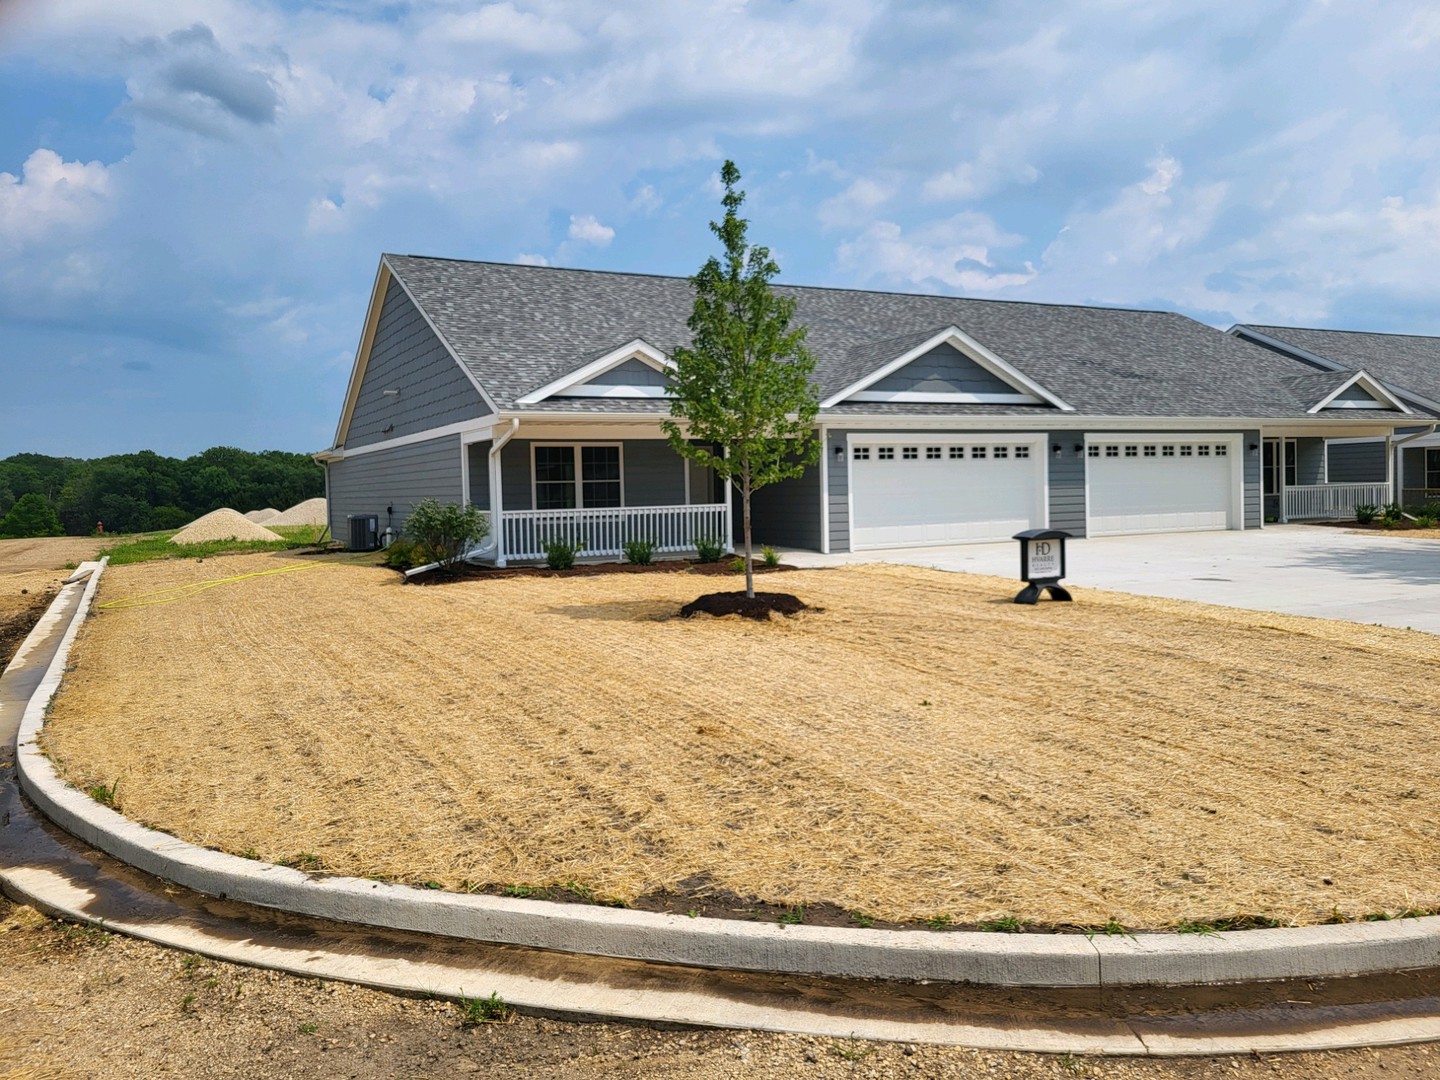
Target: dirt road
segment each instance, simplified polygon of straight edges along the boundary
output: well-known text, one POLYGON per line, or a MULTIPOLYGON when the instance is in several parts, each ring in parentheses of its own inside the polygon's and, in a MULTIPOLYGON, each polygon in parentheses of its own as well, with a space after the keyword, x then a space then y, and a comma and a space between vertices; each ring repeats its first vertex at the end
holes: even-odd
POLYGON ((0 540, 0 576, 24 572, 61 569, 68 563, 74 563, 95 558, 97 551, 110 540, 93 537, 46 537, 29 539, 0 540))

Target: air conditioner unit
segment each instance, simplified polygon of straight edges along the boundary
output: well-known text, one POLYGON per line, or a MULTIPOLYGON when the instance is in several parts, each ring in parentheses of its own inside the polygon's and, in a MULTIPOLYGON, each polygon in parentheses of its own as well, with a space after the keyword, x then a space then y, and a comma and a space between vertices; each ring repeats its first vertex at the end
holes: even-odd
POLYGON ((348 549, 352 551, 375 551, 379 546, 378 514, 361 514, 359 515, 347 515, 349 530, 349 542, 348 549))

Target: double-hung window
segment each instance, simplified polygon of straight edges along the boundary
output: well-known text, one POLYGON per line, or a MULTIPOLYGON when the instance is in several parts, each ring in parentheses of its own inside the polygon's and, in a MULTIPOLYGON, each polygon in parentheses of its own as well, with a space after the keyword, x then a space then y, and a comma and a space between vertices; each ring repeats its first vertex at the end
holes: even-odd
POLYGON ((619 445, 565 445, 543 444, 534 446, 534 505, 537 510, 620 507, 622 503, 621 464, 621 449, 619 445))

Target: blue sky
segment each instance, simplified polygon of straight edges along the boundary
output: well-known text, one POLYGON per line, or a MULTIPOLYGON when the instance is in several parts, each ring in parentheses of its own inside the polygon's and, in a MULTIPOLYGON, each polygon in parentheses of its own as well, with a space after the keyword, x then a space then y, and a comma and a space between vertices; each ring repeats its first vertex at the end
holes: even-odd
POLYGON ((148 448, 182 456, 216 444, 312 451, 329 445, 381 251, 688 275, 714 247, 705 223, 718 214, 717 168, 729 156, 744 172, 752 239, 771 246, 789 282, 1004 298, 1173 308, 1219 326, 1244 321, 1440 334, 1440 8, 1385 0, 1216 4, 1211 0, 1091 0, 1087 2, 552 0, 491 3, 235 0, 0 0, 0 457, 22 450, 86 456, 148 448))

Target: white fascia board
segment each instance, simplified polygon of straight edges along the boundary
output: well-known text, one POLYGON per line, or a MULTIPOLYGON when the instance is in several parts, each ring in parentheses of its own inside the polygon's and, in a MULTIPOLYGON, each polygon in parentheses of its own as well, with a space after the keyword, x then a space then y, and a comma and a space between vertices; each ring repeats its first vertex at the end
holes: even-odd
MULTIPOLYGON (((411 292, 402 277, 391 270, 392 275, 414 307, 420 313, 426 324, 434 334, 480 396, 489 412, 494 415, 499 412, 497 405, 461 358, 448 340, 431 318, 429 314, 411 292)), ((388 260, 382 260, 389 268, 388 260)))
POLYGON ((328 460, 335 461, 424 442, 432 441, 459 435, 463 444, 482 441, 492 437, 492 427, 498 421, 495 415, 457 422, 446 426, 413 433, 379 442, 346 449, 338 448, 326 452, 328 460))
POLYGON ((1378 408, 1394 408, 1408 415, 1414 412, 1405 403, 1364 370, 1360 370, 1307 411, 1312 415, 1326 408, 1348 408, 1355 409, 1378 408), (1374 404, 1359 402, 1340 402, 1335 400, 1341 393, 1356 385, 1377 399, 1374 404))
POLYGON ((971 404, 1045 404, 1040 399, 1030 394, 1020 393, 1007 394, 999 393, 930 392, 918 391, 860 391, 851 395, 847 400, 861 402, 942 403, 971 404))
POLYGON ((666 355, 643 340, 638 338, 565 375, 516 399, 516 405, 534 404, 578 386, 599 375, 632 359, 638 359, 659 371, 667 372, 674 369, 674 364, 666 355))
POLYGON ((367 367, 383 301, 392 273, 387 261, 382 257, 376 273, 365 322, 352 366, 352 370, 335 435, 334 446, 338 448, 343 446, 358 398, 360 388, 367 367))
MULTIPOLYGON (((608 384, 587 384, 561 389, 553 392, 552 397, 603 398, 666 398, 671 396, 663 386, 608 384)), ((520 403, 530 403, 524 399, 520 399, 520 403)))
POLYGON ((1032 380, 957 327, 952 325, 919 345, 898 356, 863 378, 820 403, 820 408, 827 408, 853 397, 941 344, 949 343, 992 374, 1006 382, 1065 412, 1074 412, 1073 408, 1032 380))

